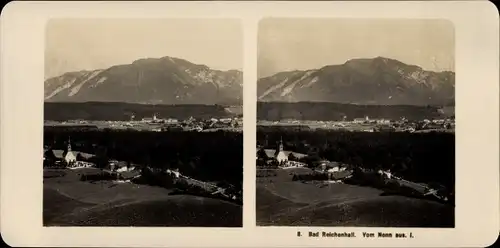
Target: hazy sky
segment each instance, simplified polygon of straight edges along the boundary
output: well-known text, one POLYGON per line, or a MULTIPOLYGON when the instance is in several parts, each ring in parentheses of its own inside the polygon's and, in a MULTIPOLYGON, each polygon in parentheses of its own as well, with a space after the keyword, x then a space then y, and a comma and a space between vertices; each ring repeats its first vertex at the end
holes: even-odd
POLYGON ((375 19, 265 19, 260 22, 259 26, 258 49, 258 69, 259 77, 269 76, 281 71, 313 69, 333 64, 342 64, 349 59, 358 58, 373 58, 379 56, 397 59, 404 63, 417 65, 425 69, 435 71, 450 70, 454 71, 454 29, 452 23, 444 20, 422 20, 400 19, 387 20, 375 19))
POLYGON ((73 71, 107 68, 114 65, 131 63, 135 60, 143 58, 158 58, 166 56, 178 57, 199 64, 204 64, 214 69, 226 70, 233 69, 242 69, 243 61, 243 31, 240 21, 232 19, 113 19, 55 19, 48 22, 46 34, 45 78, 61 75, 66 72, 73 71))

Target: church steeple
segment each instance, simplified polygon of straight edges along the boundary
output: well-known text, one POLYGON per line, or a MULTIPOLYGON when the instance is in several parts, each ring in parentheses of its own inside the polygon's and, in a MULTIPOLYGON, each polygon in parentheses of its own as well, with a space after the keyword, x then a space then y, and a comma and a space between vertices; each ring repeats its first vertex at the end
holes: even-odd
POLYGON ((277 152, 283 151, 283 144, 282 137, 280 137, 280 141, 277 149, 277 152))
POLYGON ((68 139, 67 150, 67 152, 70 152, 71 150, 71 140, 69 135, 68 139))
POLYGON ((68 166, 72 166, 73 163, 76 162, 76 158, 72 151, 71 150, 71 141, 70 137, 68 137, 68 141, 66 150, 63 152, 63 156, 64 160, 68 166))

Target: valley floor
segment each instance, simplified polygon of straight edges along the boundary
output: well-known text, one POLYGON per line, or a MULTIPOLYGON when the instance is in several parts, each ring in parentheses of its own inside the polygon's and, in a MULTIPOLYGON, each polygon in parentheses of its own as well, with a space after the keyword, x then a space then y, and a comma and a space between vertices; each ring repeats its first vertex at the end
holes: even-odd
POLYGON ((84 182, 79 180, 81 173, 88 173, 95 169, 88 168, 78 170, 44 169, 43 200, 43 220, 44 226, 181 226, 204 227, 242 227, 242 206, 221 200, 189 195, 170 195, 171 190, 158 187, 108 181, 94 182, 84 182))
MULTIPOLYGON (((277 177, 263 178, 258 178, 256 192, 257 226, 310 226, 383 227, 454 227, 454 207, 429 200, 419 199, 396 195, 383 196, 383 191, 374 188, 345 184, 333 184, 321 185, 291 180, 293 170, 281 170, 277 177)), ((306 170, 304 167, 298 170, 306 170)))

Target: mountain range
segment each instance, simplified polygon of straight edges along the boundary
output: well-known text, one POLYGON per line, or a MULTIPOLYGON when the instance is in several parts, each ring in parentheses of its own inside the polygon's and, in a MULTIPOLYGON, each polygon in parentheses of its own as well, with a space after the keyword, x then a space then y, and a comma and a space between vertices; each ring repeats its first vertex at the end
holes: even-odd
MULTIPOLYGON (((136 60, 130 64, 118 65, 105 69, 87 71, 69 72, 57 77, 46 79, 45 84, 45 102, 116 102, 170 105, 180 104, 227 105, 242 105, 243 85, 242 72, 237 70, 222 71, 212 69, 205 65, 195 64, 180 58, 163 57, 136 60)), ((418 66, 405 64, 397 60, 381 57, 366 59, 353 59, 339 65, 328 65, 318 69, 281 72, 258 80, 258 101, 269 102, 329 102, 366 105, 454 105, 455 85, 455 73, 450 71, 437 72, 425 70, 418 66)))
POLYGON ((381 57, 365 59, 353 59, 339 65, 328 65, 318 69, 281 72, 271 76, 258 79, 258 101, 271 102, 330 102, 356 104, 373 105, 454 105, 455 85, 455 73, 450 71, 437 72, 425 70, 418 66, 406 64, 397 60, 381 57))
POLYGON ((44 87, 45 102, 120 102, 146 104, 163 104, 167 105, 178 104, 219 104, 238 105, 242 103, 243 88, 242 72, 237 70, 222 71, 212 69, 205 65, 195 64, 180 58, 168 57, 140 59, 130 64, 119 65, 104 69, 87 71, 69 72, 57 77, 46 79, 44 87))

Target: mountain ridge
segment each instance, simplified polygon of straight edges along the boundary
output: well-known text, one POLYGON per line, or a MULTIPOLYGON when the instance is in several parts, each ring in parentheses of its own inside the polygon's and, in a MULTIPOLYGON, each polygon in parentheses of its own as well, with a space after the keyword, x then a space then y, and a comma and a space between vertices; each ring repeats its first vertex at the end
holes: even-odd
POLYGON ((445 70, 439 72, 425 70, 416 65, 409 65, 397 60, 378 56, 374 58, 360 58, 348 60, 344 64, 328 65, 315 69, 286 71, 258 79, 258 101, 274 101, 295 102, 305 101, 314 102, 333 102, 355 104, 390 105, 442 105, 454 101, 455 72, 445 70))
POLYGON ((56 77, 48 78, 44 83, 45 90, 44 97, 46 102, 119 102, 149 104, 234 104, 242 103, 242 72, 234 69, 225 71, 212 69, 206 65, 192 63, 186 60, 173 57, 166 56, 159 58, 143 58, 135 60, 129 64, 115 65, 105 69, 87 70, 68 72, 56 77))

